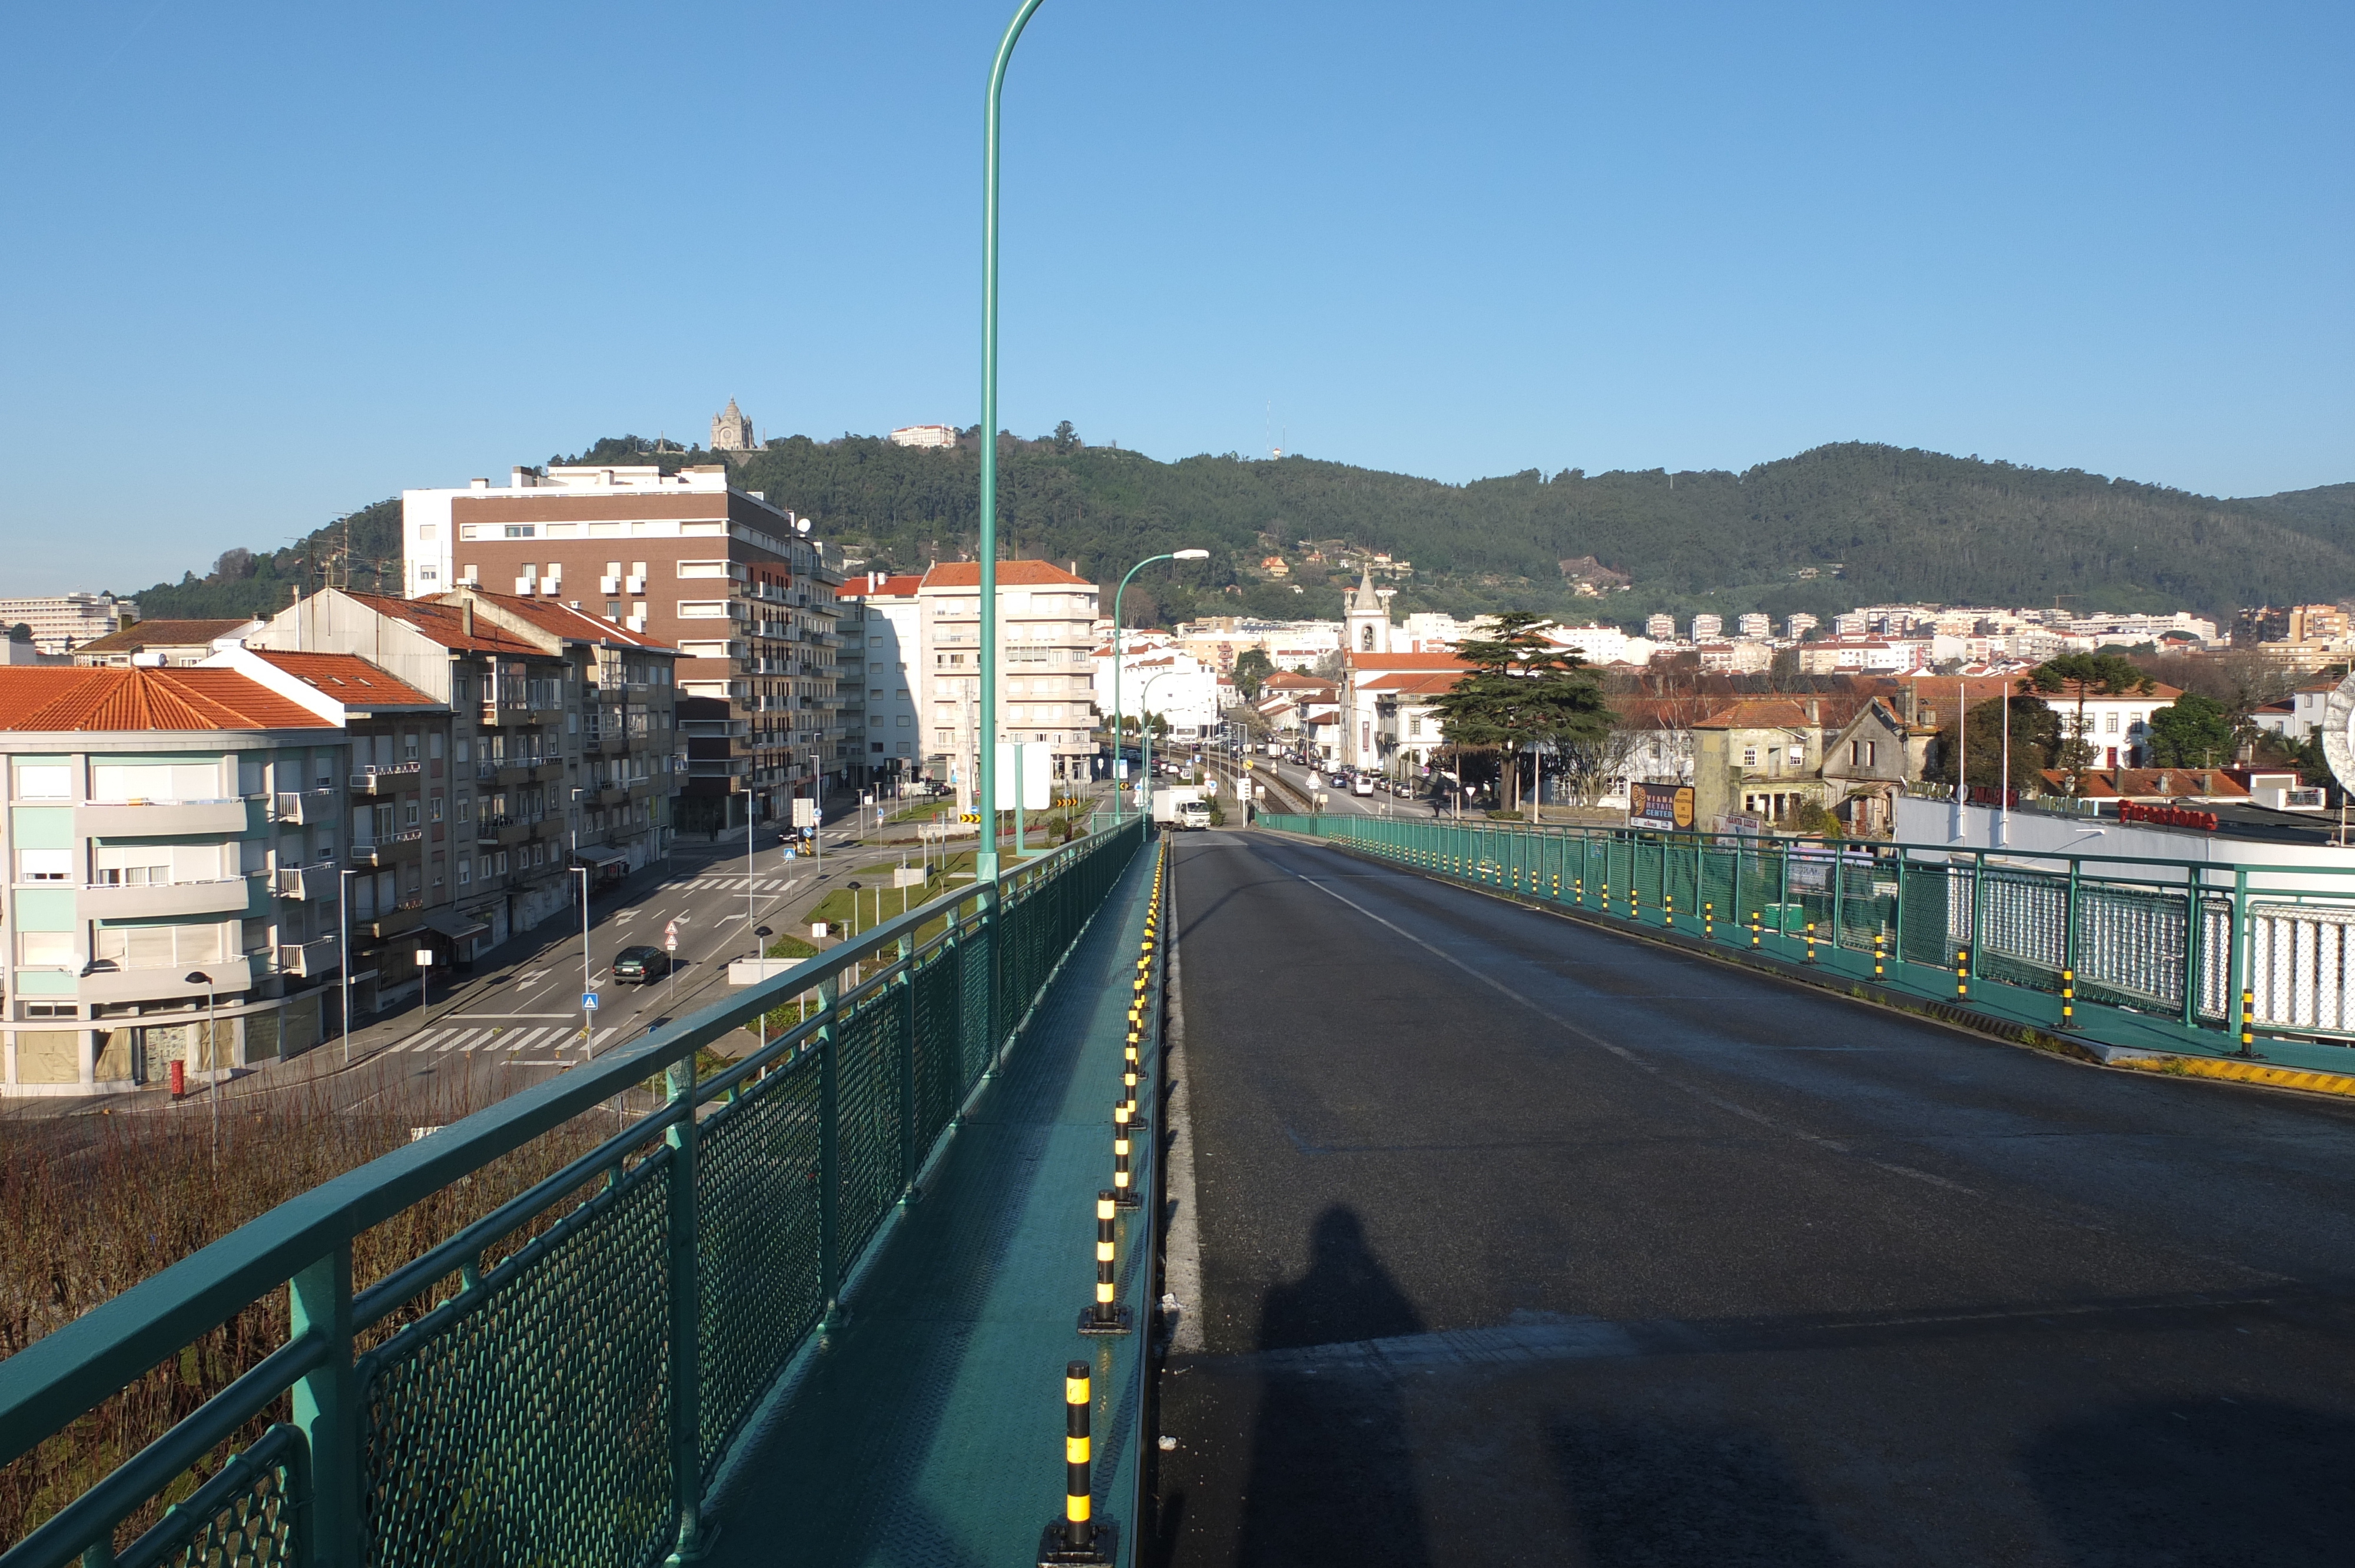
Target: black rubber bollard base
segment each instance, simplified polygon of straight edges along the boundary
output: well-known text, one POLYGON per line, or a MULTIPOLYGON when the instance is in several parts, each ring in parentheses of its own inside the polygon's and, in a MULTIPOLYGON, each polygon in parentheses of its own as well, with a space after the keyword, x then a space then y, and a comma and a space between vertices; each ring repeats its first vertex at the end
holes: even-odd
POLYGON ((1115 1561, 1116 1525, 1111 1521, 1094 1521, 1090 1546, 1075 1551, 1066 1545, 1065 1520, 1059 1518, 1050 1520, 1042 1532, 1038 1559, 1039 1568, 1106 1568, 1115 1561))
POLYGON ((1114 1199, 1115 1207, 1124 1210, 1134 1210, 1143 1207, 1142 1196, 1134 1189, 1129 1189, 1114 1199))
POLYGON ((1093 1307, 1083 1308, 1079 1314, 1077 1331, 1083 1336, 1097 1337, 1118 1337, 1133 1332, 1133 1312, 1125 1303, 1117 1305, 1115 1320, 1109 1324, 1098 1322, 1093 1307))

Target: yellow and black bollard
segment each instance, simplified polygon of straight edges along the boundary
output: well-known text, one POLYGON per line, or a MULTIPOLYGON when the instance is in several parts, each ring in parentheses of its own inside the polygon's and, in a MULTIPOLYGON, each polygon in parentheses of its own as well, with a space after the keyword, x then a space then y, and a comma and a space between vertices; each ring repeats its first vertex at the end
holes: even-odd
POLYGON ((1628 891, 1628 919, 1640 921, 1640 887, 1631 886, 1628 891))
POLYGON ((1611 891, 1609 883, 1605 880, 1601 885, 1601 911, 1607 915, 1611 912, 1611 891))
POLYGON ((2243 990, 2241 994, 2240 1022, 2240 1054, 2244 1057, 2254 1057, 2254 990, 2243 990))
POLYGON ((1751 947, 1754 949, 1761 948, 1761 923, 1763 916, 1763 911, 1753 910, 1751 924, 1751 947))
POLYGON ((1705 940, 1713 940, 1713 901, 1704 903, 1704 933, 1705 940))
POLYGON ((1092 1513, 1091 1411, 1092 1394, 1090 1364, 1074 1360, 1067 1364, 1064 1394, 1066 1415, 1066 1489, 1063 1513, 1049 1521, 1040 1539, 1038 1561, 1040 1568, 1082 1568, 1111 1563, 1116 1528, 1109 1521, 1095 1521, 1092 1513))
POLYGON ((1673 927, 1675 923, 1673 892, 1664 893, 1665 925, 1668 927, 1673 927))
POLYGON ((1968 998, 1969 952, 1967 948, 1958 949, 1956 956, 1956 996, 1958 1001, 1968 998))
POLYGON ((2074 991, 2073 969, 2064 969, 2062 972, 2062 987, 2061 993, 2062 1004, 2061 1023, 2065 1030, 2073 1024, 2073 1006, 2074 991))
POLYGON ((1883 979, 1884 975, 1884 959, 1885 937, 1883 933, 1876 931, 1874 938, 1873 962, 1873 972, 1876 980, 1883 979))
POLYGON ((1583 895, 1582 878, 1573 878, 1574 899, 1577 906, 1583 907, 1583 895))
POLYGON ((1808 921, 1806 926, 1806 961, 1811 964, 1817 961, 1816 948, 1816 922, 1808 921))
POLYGON ((1095 1301, 1079 1314, 1078 1332, 1090 1336, 1123 1336, 1132 1331, 1132 1313, 1126 1304, 1116 1301, 1117 1285, 1115 1246, 1118 1202, 1114 1192, 1109 1190, 1099 1192, 1096 1206, 1096 1271, 1095 1301))
POLYGON ((1142 1197, 1134 1188, 1131 1166, 1131 1121, 1134 1101, 1133 1088, 1130 1100, 1116 1104, 1114 1116, 1114 1202, 1117 1208, 1130 1209, 1141 1206, 1142 1197))

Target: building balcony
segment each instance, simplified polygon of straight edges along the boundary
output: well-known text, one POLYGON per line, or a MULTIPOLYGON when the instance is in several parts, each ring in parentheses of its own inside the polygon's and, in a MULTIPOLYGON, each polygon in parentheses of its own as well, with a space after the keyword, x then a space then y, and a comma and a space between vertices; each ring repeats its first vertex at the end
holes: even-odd
POLYGON ((386 795, 415 782, 421 772, 421 762, 409 761, 402 763, 374 765, 355 771, 349 776, 348 788, 352 793, 366 796, 386 795))
POLYGON ((201 984, 191 986, 185 978, 192 971, 212 976, 211 993, 218 999, 250 991, 255 981, 251 959, 242 957, 222 960, 176 964, 169 969, 122 969, 115 960, 100 959, 78 978, 77 999, 86 1005, 111 1005, 135 1002, 203 1002, 208 990, 201 984))
POLYGON ((249 820, 248 803, 242 799, 175 802, 131 802, 84 805, 75 808, 74 832, 80 836, 103 838, 189 836, 235 836, 246 832, 249 820))
POLYGON ((687 766, 690 778, 708 779, 743 777, 748 773, 751 765, 750 758, 690 758, 687 766))
POLYGON ((225 916, 244 914, 250 906, 252 891, 248 878, 242 876, 228 879, 144 885, 99 884, 84 886, 77 895, 77 918, 112 921, 140 920, 208 915, 225 916))
POLYGON ((627 784, 608 784, 598 788, 590 792, 589 802, 600 808, 609 808, 625 803, 630 798, 630 791, 627 784))
POLYGON ((278 823, 294 825, 312 825, 338 820, 343 807, 343 792, 332 788, 299 791, 281 791, 272 797, 271 820, 278 823))
POLYGON ((423 900, 421 896, 413 895, 371 916, 355 916, 351 923, 353 935, 373 940, 380 940, 405 933, 418 927, 422 922, 423 900))
POLYGON ((489 816, 479 819, 476 825, 476 843, 483 847, 506 847, 527 841, 538 821, 535 819, 506 816, 489 816))
POLYGON ((341 957, 339 937, 326 936, 304 944, 280 946, 277 949, 277 968, 280 974, 302 978, 316 978, 338 968, 341 957))
POLYGON ((421 850, 423 829, 403 830, 381 835, 370 841, 354 842, 350 847, 351 863, 357 868, 374 868, 391 863, 400 859, 414 858, 421 850))
POLYGON ((308 901, 333 900, 339 896, 339 869, 332 863, 296 867, 280 867, 272 874, 274 896, 308 901))
POLYGON ((568 764, 560 758, 540 759, 529 771, 528 781, 548 783, 562 781, 568 772, 568 764))

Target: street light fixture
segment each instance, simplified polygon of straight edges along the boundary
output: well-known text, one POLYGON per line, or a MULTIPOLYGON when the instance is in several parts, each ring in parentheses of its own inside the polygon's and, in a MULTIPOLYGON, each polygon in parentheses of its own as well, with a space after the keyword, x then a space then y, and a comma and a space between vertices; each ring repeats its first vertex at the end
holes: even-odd
POLYGON ((1123 635, 1122 602, 1127 584, 1143 567, 1163 560, 1206 560, 1210 553, 1205 548, 1191 547, 1150 556, 1136 563, 1124 574, 1116 588, 1113 632, 1113 717, 1112 740, 1114 824, 1118 824, 1120 805, 1119 775, 1124 745, 1120 693, 1124 643, 1123 635))

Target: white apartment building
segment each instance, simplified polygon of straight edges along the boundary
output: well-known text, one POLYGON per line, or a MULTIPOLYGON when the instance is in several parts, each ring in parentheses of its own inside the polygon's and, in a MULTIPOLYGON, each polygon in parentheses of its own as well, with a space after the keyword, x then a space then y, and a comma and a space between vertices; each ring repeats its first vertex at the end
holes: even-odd
POLYGON ((955 446, 957 434, 954 428, 943 425, 933 424, 896 428, 890 432, 889 439, 893 445, 911 448, 947 448, 955 446))
MULTIPOLYGON (((1119 683, 1120 704, 1124 717, 1155 715, 1166 721, 1174 740, 1199 740, 1215 732, 1223 705, 1220 692, 1233 690, 1215 667, 1158 638, 1145 646, 1137 645, 1135 632, 1124 635, 1119 683)), ((1103 713, 1110 715, 1113 699, 1113 657, 1109 646, 1098 647, 1094 660, 1094 685, 1103 713)))
POLYGON ((1547 630, 1547 639, 1557 646, 1577 652, 1589 664, 1646 663, 1657 646, 1649 638, 1633 638, 1614 626, 1555 626, 1547 630))
POLYGON ((851 757, 863 767, 858 781, 868 784, 919 775, 924 758, 911 670, 923 669, 921 607, 917 597, 922 577, 872 572, 849 578, 837 594, 846 606, 841 624, 844 644, 839 670, 851 757))
POLYGON ((22 623, 31 631, 35 647, 44 653, 64 653, 113 631, 138 617, 137 602, 104 593, 81 592, 53 596, 0 599, 0 631, 22 623))
POLYGON ((1645 625, 1645 637, 1656 642, 1674 641, 1676 635, 1674 617, 1665 612, 1657 612, 1647 617, 1645 625))
POLYGON ((1785 619, 1785 637, 1794 641, 1801 640, 1806 632, 1815 630, 1820 623, 1816 616, 1804 612, 1795 612, 1785 619))
MULTIPOLYGON (((915 652, 907 686, 913 758, 925 776, 956 784, 962 796, 973 783, 977 736, 980 662, 978 562, 936 564, 922 575, 869 578, 860 598, 868 618, 861 622, 867 636, 888 638, 883 649, 862 649, 862 663, 870 653, 895 650, 890 683, 865 677, 865 690, 893 694, 863 710, 890 719, 884 745, 898 746, 899 665, 911 644, 915 652), (879 611, 889 632, 875 630, 879 611)), ((998 562, 996 572, 999 645, 996 741, 1049 747, 1057 779, 1085 779, 1097 748, 1092 653, 1099 595, 1097 586, 1046 561, 998 562)), ((871 767, 878 730, 870 715, 865 726, 871 767)))
POLYGON ((1696 614, 1691 620, 1691 641, 1697 643, 1718 641, 1721 636, 1723 629, 1722 618, 1715 614, 1696 614))
POLYGON ((1771 636, 1771 618, 1765 614, 1757 612, 1742 614, 1737 620, 1737 634, 1743 639, 1766 640, 1771 636))

